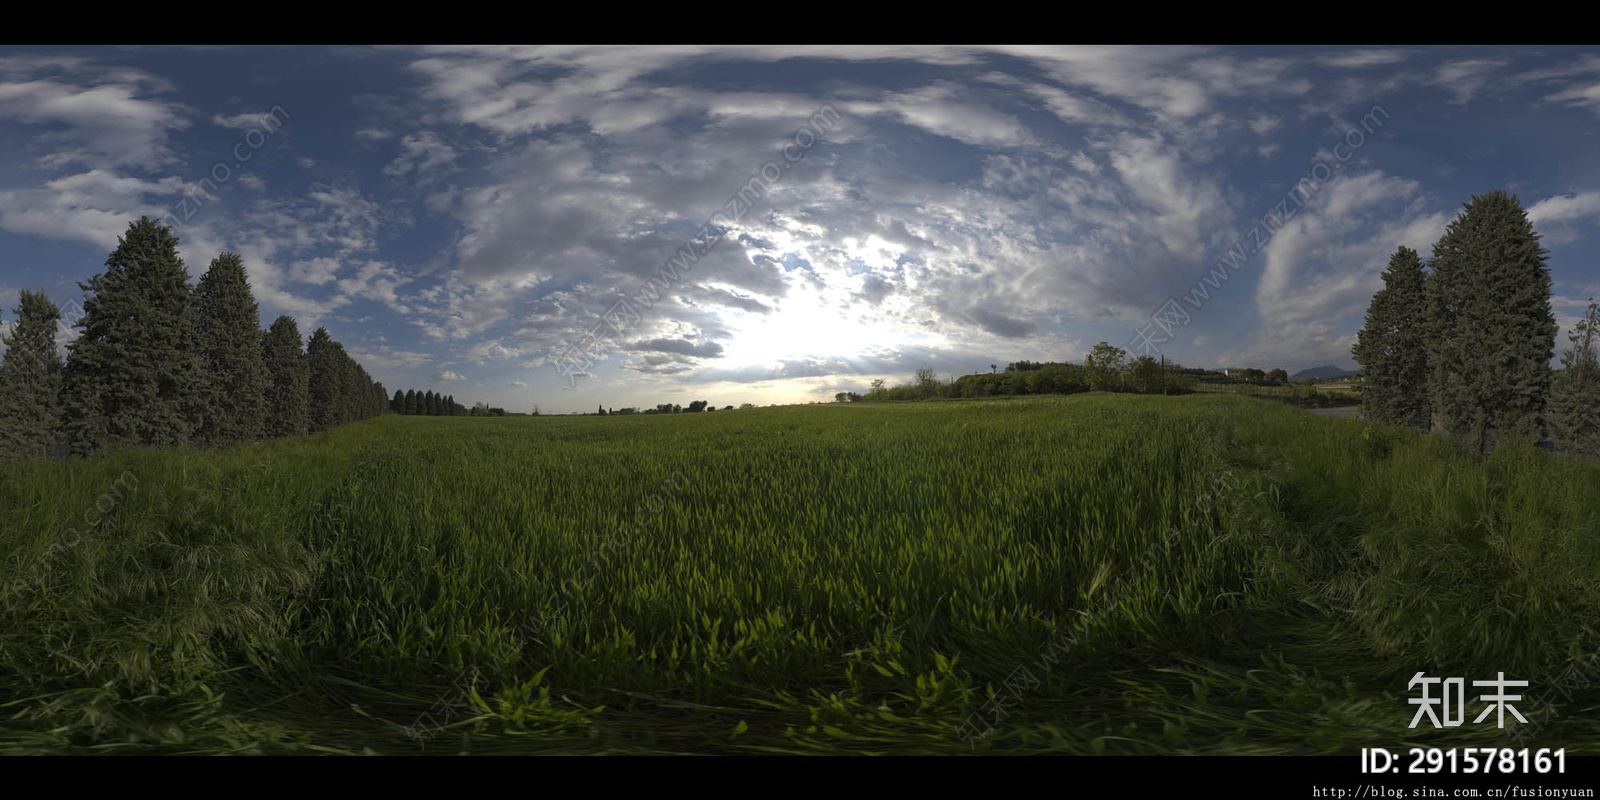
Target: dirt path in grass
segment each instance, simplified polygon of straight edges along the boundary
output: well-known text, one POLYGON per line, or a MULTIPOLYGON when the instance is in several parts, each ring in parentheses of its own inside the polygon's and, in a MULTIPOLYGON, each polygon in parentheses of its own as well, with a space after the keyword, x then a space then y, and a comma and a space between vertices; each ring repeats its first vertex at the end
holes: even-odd
POLYGON ((1341 407, 1316 408, 1308 409, 1311 413, 1323 416, 1341 418, 1353 417, 1358 409, 1358 406, 1343 406, 1341 407))

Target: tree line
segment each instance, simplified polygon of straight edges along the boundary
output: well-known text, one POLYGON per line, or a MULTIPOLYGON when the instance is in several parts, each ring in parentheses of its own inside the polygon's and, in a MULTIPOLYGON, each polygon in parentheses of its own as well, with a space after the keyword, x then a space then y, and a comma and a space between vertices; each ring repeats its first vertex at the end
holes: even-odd
POLYGON ((1596 363, 1597 305, 1591 300, 1586 315, 1569 337, 1573 346, 1562 354, 1561 369, 1550 369, 1559 327, 1552 312, 1548 252, 1516 196, 1498 190, 1471 199, 1437 242, 1426 265, 1417 251, 1401 246, 1392 256, 1382 275, 1384 287, 1374 294, 1352 352, 1364 372, 1363 412, 1374 421, 1443 432, 1483 453, 1500 443, 1548 438, 1553 448, 1600 457, 1600 367, 1596 363))
POLYGON ((942 380, 931 366, 918 369, 910 383, 889 387, 883 379, 874 380, 869 391, 864 394, 845 392, 834 395, 838 402, 905 400, 1047 394, 1067 394, 1090 391, 1167 394, 1186 393, 1208 373, 1205 369, 1187 368, 1172 362, 1163 363, 1146 354, 1129 360, 1127 351, 1102 341, 1085 356, 1084 363, 1018 361, 1007 365, 1005 371, 965 375, 951 380, 942 380))
POLYGON ((452 395, 441 395, 433 391, 418 392, 414 390, 401 391, 397 389, 388 403, 389 410, 396 414, 407 415, 446 416, 481 416, 481 414, 471 414, 468 408, 456 402, 452 395))
POLYGON ((2 337, 6 348, 0 371, 0 457, 39 457, 66 443, 75 454, 133 446, 217 446, 320 431, 383 413, 388 408, 388 393, 321 327, 304 344, 295 319, 281 315, 263 332, 241 256, 230 252, 219 254, 193 286, 177 250, 179 239, 165 226, 143 216, 131 224, 105 262, 103 272, 77 286, 86 293, 80 318, 72 324, 81 330, 63 362, 54 343, 62 312, 42 292, 21 291, 13 330, 2 337))
MULTIPOLYGON (((717 408, 704 400, 697 400, 691 402, 687 407, 677 404, 659 403, 653 408, 640 409, 633 407, 627 407, 619 409, 610 408, 600 404, 595 415, 605 416, 610 415, 654 414, 715 412, 717 408)), ((723 410, 734 410, 733 405, 726 405, 723 410)), ((741 406, 747 408, 754 406, 747 403, 741 406)))

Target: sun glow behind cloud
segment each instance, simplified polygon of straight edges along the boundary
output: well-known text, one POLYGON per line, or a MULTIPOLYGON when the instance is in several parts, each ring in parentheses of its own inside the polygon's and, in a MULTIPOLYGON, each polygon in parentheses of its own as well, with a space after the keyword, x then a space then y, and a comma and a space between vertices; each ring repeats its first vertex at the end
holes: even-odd
POLYGON ((792 361, 837 360, 856 365, 867 354, 908 347, 936 346, 942 342, 939 337, 912 333, 895 324, 871 307, 830 296, 838 293, 829 291, 820 292, 809 285, 793 288, 771 314, 744 313, 727 320, 732 335, 723 352, 726 365, 733 367, 764 366, 776 369, 792 361))

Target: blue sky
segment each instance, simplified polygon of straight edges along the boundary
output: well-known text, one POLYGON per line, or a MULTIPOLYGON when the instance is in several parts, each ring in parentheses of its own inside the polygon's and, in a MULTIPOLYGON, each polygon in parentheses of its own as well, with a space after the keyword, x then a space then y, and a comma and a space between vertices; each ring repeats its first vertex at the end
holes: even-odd
POLYGON ((1099 340, 1195 366, 1353 366, 1349 349, 1388 256, 1402 243, 1425 255, 1470 195, 1502 187, 1519 195, 1549 247, 1555 310, 1565 335, 1600 282, 1600 47, 566 47, 0 48, 0 303, 9 322, 19 288, 39 289, 69 309, 132 218, 173 214, 191 275, 226 248, 243 254, 266 325, 280 313, 329 330, 388 388, 426 388, 519 411, 561 412, 706 399, 717 405, 825 400, 881 378, 900 383, 921 365, 955 376, 1020 359, 1078 361, 1099 340), (618 299, 630 298, 755 179, 759 187, 709 230, 721 237, 619 329, 600 327, 618 299), (596 329, 610 338, 580 370, 570 350, 596 329))

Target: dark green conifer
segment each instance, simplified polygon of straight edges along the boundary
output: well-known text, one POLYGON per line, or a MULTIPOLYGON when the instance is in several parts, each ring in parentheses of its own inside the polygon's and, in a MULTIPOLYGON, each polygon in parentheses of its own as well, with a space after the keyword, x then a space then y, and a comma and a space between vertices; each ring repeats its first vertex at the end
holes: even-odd
POLYGON ((6 346, 0 365, 0 459, 42 457, 48 454, 57 441, 62 363, 56 347, 56 338, 61 312, 44 294, 21 290, 16 311, 18 320, 9 333, 0 334, 0 342, 6 346))

